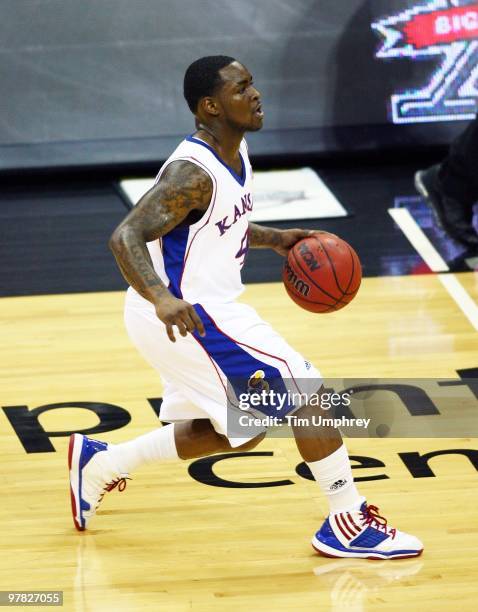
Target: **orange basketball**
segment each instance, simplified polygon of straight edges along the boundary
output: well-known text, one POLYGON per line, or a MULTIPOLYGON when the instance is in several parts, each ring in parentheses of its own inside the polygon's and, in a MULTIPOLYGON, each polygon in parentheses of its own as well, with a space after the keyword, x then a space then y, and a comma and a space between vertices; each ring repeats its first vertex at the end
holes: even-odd
POLYGON ((310 312, 321 313, 333 312, 346 306, 356 295, 360 286, 362 275, 361 263, 354 249, 346 242, 334 235, 324 232, 319 232, 298 242, 289 252, 283 268, 283 281, 288 294, 295 303, 310 312))

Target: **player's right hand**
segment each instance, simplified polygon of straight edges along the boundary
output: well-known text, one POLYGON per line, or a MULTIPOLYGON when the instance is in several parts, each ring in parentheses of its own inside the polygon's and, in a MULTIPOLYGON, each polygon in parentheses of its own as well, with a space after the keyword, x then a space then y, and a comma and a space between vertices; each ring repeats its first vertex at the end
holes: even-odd
POLYGON ((173 325, 177 326, 180 334, 185 337, 189 333, 193 333, 196 329, 201 336, 205 336, 205 329, 202 321, 192 305, 185 301, 172 296, 162 299, 160 303, 155 304, 156 313, 159 319, 165 324, 167 333, 169 338, 172 342, 176 341, 173 329, 173 325))

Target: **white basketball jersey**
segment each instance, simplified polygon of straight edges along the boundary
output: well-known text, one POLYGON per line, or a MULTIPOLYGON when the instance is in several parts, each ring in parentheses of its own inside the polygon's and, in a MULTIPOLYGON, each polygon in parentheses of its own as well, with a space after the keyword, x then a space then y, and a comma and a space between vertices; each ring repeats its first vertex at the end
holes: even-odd
POLYGON ((242 172, 240 176, 222 160, 211 146, 198 138, 189 135, 176 149, 160 169, 156 181, 160 181, 163 171, 172 161, 185 160, 197 165, 209 174, 214 187, 209 207, 199 221, 189 226, 176 228, 159 240, 147 244, 156 272, 174 295, 191 303, 223 303, 233 301, 243 290, 241 271, 248 249, 248 220, 253 207, 252 190, 252 170, 248 156, 246 142, 242 141, 239 152, 242 164, 242 172))

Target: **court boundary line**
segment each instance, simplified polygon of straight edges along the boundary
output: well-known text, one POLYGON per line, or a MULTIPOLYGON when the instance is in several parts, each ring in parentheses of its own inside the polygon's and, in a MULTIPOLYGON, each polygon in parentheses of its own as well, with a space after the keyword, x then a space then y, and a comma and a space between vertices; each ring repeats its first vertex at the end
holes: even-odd
POLYGON ((471 296, 458 279, 455 274, 450 273, 450 269, 447 264, 435 248, 413 217, 408 209, 404 208, 394 208, 387 211, 416 251, 428 266, 436 275, 441 284, 466 317, 475 330, 478 331, 478 306, 471 296))

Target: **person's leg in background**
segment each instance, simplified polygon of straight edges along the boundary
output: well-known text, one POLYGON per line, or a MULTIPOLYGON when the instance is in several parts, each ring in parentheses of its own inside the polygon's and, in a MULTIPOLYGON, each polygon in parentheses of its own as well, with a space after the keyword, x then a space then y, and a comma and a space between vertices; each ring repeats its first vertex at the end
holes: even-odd
POLYGON ((456 200, 460 201, 466 204, 474 204, 478 199, 478 115, 451 145, 448 156, 441 162, 438 176, 440 183, 443 187, 444 193, 456 200))
POLYGON ((473 217, 473 206, 478 200, 478 116, 470 123, 466 129, 451 145, 447 156, 442 162, 427 169, 418 171, 415 176, 415 184, 418 191, 425 199, 439 224, 448 235, 470 249, 478 250, 478 235, 472 223, 473 217))

